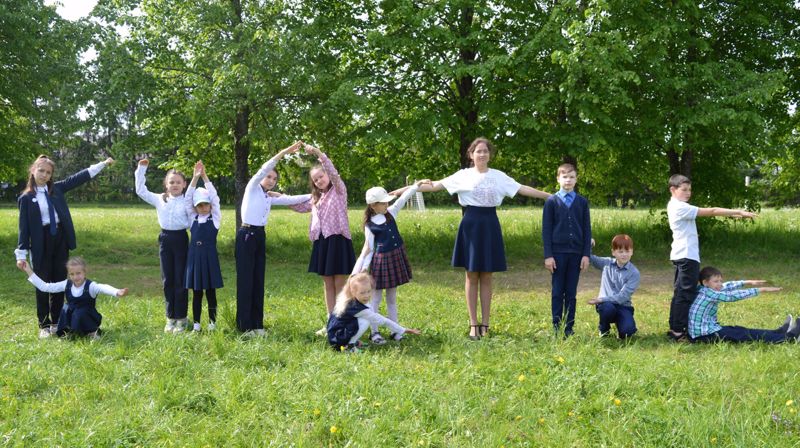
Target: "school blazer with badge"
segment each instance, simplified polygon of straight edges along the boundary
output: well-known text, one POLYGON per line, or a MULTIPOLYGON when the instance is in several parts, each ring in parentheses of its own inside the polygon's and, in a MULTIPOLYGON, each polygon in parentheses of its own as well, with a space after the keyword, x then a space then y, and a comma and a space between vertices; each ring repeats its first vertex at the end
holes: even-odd
MULTIPOLYGON (((34 266, 38 266, 43 255, 44 237, 41 214, 39 205, 36 201, 36 192, 32 191, 20 196, 18 202, 20 212, 19 225, 18 249, 28 250, 31 255, 31 260, 34 266)), ((91 180, 91 176, 87 168, 62 180, 53 183, 49 198, 52 203, 57 214, 69 249, 73 251, 76 247, 76 239, 74 227, 64 194, 69 191, 91 180)))

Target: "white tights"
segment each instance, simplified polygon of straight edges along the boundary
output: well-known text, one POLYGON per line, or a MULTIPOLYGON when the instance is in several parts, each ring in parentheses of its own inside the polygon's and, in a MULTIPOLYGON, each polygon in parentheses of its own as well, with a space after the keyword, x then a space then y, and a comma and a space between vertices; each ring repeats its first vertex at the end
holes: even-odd
MULTIPOLYGON (((383 290, 377 289, 373 291, 372 299, 370 303, 370 307, 373 312, 378 313, 382 299, 383 291, 386 291, 387 318, 396 323, 398 323, 397 292, 397 287, 383 290)), ((373 333, 378 331, 378 324, 371 324, 371 330, 373 333)))

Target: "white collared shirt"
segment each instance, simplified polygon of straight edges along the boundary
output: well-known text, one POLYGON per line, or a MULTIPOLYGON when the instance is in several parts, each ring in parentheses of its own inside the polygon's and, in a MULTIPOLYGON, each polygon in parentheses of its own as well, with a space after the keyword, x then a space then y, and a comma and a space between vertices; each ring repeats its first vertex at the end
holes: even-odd
POLYGON ((254 226, 267 226, 269 215, 272 205, 295 205, 308 201, 311 196, 310 194, 292 196, 284 195, 277 197, 271 197, 261 187, 260 183, 276 166, 279 159, 276 156, 264 163, 255 175, 251 178, 246 187, 243 198, 241 209, 241 215, 242 223, 254 226))
POLYGON ((458 194, 460 205, 465 206, 490 207, 496 207, 500 205, 505 197, 514 197, 522 186, 503 172, 495 169, 489 169, 484 173, 479 172, 475 167, 460 170, 450 176, 445 178, 440 181, 450 194, 458 194))
POLYGON ((171 231, 187 229, 191 225, 184 203, 184 195, 176 196, 166 195, 166 201, 163 195, 150 192, 146 187, 145 182, 145 174, 148 166, 143 165, 139 165, 135 172, 135 185, 137 195, 143 200, 156 208, 159 224, 162 229, 171 231))
MULTIPOLYGON (((47 283, 42 280, 34 273, 27 279, 39 290, 48 293, 54 293, 65 292, 68 280, 52 283, 47 283)), ((119 289, 118 289, 106 284, 102 284, 93 281, 89 286, 89 292, 92 298, 96 298, 100 293, 112 296, 117 296, 119 289)), ((73 284, 71 291, 73 297, 79 297, 83 294, 84 284, 80 286, 76 286, 73 284)))

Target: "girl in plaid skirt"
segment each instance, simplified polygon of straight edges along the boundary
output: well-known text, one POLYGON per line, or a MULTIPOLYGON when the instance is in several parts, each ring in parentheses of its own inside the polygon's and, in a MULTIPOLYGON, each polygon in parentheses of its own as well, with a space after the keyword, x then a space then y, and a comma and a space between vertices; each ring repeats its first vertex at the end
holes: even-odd
MULTIPOLYGON (((412 279, 411 268, 403 241, 396 224, 396 217, 409 198, 417 192, 419 186, 430 181, 422 180, 410 186, 394 192, 402 194, 391 207, 388 203, 396 198, 381 187, 370 188, 366 193, 367 205, 364 216, 365 244, 351 274, 369 271, 376 283, 369 306, 373 312, 378 313, 385 290, 388 319, 398 323, 397 298, 397 286, 407 283, 412 279)), ((378 331, 378 325, 372 322, 370 340, 378 346, 387 342, 378 331)), ((402 339, 402 334, 392 333, 389 337, 396 340, 402 339)))

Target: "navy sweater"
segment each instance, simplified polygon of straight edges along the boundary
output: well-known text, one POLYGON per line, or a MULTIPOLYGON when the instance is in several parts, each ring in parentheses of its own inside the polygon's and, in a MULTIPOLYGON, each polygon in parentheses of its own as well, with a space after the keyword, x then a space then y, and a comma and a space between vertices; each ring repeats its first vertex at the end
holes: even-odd
POLYGON ((553 195, 545 201, 543 212, 542 227, 542 235, 545 258, 552 257, 554 253, 574 253, 589 257, 591 253, 591 227, 588 201, 583 196, 576 194, 571 206, 567 207, 558 195, 553 195))

